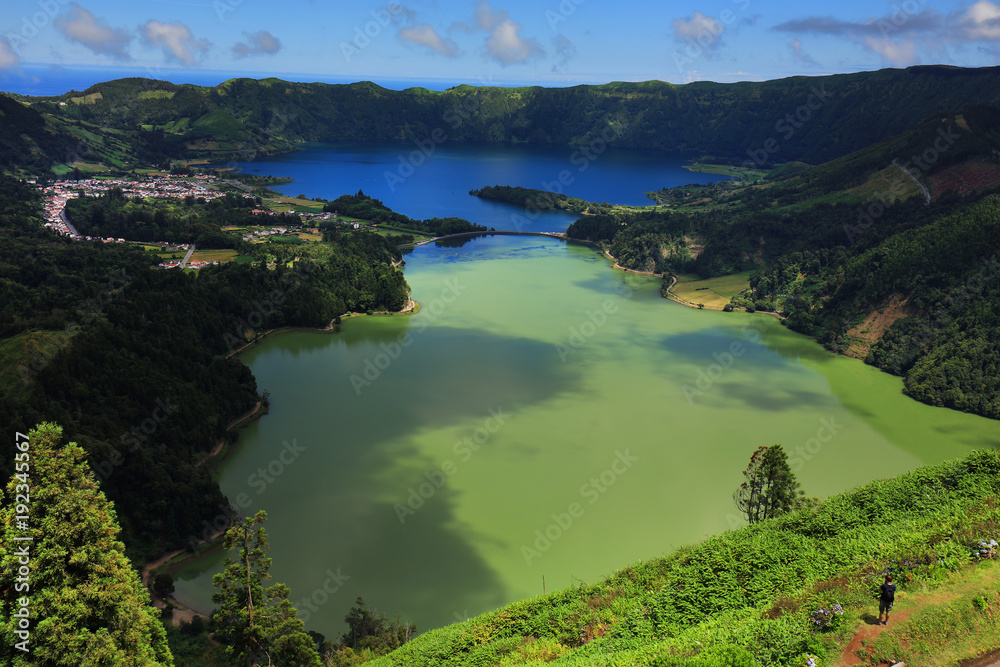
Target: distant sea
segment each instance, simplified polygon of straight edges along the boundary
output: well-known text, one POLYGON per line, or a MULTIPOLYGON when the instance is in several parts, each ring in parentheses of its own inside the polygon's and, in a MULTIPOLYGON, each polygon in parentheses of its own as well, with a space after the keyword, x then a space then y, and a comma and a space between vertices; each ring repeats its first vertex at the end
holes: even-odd
MULTIPOLYGON (((59 95, 73 90, 82 91, 97 83, 125 77, 141 77, 165 80, 178 84, 187 83, 202 86, 213 86, 232 78, 263 78, 274 77, 297 82, 321 82, 335 84, 343 84, 369 80, 387 89, 400 90, 416 86, 439 91, 464 83, 472 85, 486 85, 476 81, 460 81, 436 79, 414 79, 371 77, 333 77, 311 74, 272 72, 231 72, 191 69, 154 69, 142 67, 124 68, 85 68, 39 65, 24 65, 16 70, 0 71, 0 91, 32 96, 48 96, 59 95)), ((538 85, 538 82, 492 79, 488 85, 507 86, 521 86, 538 85)), ((559 83, 545 82, 545 86, 555 86, 559 83)))

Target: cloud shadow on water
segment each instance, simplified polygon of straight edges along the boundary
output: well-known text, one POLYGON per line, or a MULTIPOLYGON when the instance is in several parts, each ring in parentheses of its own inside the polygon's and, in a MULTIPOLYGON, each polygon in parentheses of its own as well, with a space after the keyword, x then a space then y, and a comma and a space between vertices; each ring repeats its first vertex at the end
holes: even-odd
MULTIPOLYGON (((301 550, 315 553, 298 559, 308 570, 297 575, 308 582, 293 588, 293 600, 320 584, 325 568, 340 568, 352 577, 337 597, 314 614, 309 625, 328 635, 341 632, 343 615, 358 594, 385 613, 415 620, 421 632, 456 620, 455 613, 473 615, 509 602, 507 586, 479 553, 487 532, 462 523, 456 516, 463 498, 446 481, 401 523, 396 505, 406 506, 411 488, 418 487, 448 459, 457 464, 459 477, 465 464, 453 451, 453 440, 436 444, 418 440, 419 434, 457 427, 460 434, 482 425, 492 410, 501 409, 509 420, 516 420, 519 409, 546 402, 577 387, 582 369, 561 362, 552 345, 529 339, 496 335, 477 329, 431 327, 417 335, 404 318, 352 322, 340 335, 298 333, 266 341, 250 361, 261 388, 272 392, 272 414, 267 417, 281 434, 299 428, 299 441, 320 444, 309 455, 309 465, 293 465, 280 481, 280 499, 269 491, 259 499, 276 523, 286 515, 300 525, 290 538, 301 550), (365 363, 410 330, 413 341, 357 395, 348 376, 364 373, 365 363), (305 414, 314 415, 305 426, 305 414)), ((504 512, 503 498, 495 499, 495 512, 504 512)))
POLYGON ((794 406, 794 410, 813 409, 822 409, 833 410, 839 407, 839 402, 831 396, 817 392, 792 389, 764 382, 757 382, 752 384, 722 381, 712 386, 705 394, 705 398, 709 398, 713 391, 718 391, 726 402, 737 401, 753 409, 780 412, 789 410, 794 406))

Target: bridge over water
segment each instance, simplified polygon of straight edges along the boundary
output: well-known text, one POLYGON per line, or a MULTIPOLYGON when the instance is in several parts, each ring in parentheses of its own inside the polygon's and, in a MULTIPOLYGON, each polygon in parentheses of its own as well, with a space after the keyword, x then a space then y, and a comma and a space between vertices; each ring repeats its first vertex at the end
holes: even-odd
POLYGON ((460 233, 431 238, 419 241, 415 245, 422 245, 438 241, 444 240, 464 238, 471 238, 481 236, 495 235, 540 236, 565 240, 569 237, 564 233, 552 232, 541 232, 513 231, 498 230, 494 231, 480 231, 460 233))

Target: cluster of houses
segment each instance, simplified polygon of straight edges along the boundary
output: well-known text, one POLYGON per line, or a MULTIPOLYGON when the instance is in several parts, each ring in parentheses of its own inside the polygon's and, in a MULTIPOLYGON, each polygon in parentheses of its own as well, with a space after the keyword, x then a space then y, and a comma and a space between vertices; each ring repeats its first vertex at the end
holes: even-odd
POLYGON ((283 227, 275 227, 261 230, 256 230, 243 235, 243 240, 251 242, 257 239, 265 238, 272 235, 282 235, 288 232, 287 228, 283 227))
MULTIPOLYGON (((327 221, 338 219, 338 214, 334 212, 325 212, 315 213, 301 212, 297 214, 302 220, 317 221, 327 221)), ((254 209, 249 212, 255 215, 274 216, 278 216, 283 214, 276 211, 268 209, 254 209)), ((355 225, 356 229, 359 226, 355 225)))
POLYGON ((314 221, 322 221, 337 220, 338 214, 334 212, 323 212, 321 213, 301 213, 300 217, 305 220, 306 219, 314 221))
MULTIPOLYGON (((192 260, 185 264, 186 268, 197 270, 210 265, 215 265, 219 263, 217 260, 192 260)), ((167 269, 179 268, 182 260, 174 260, 166 260, 157 264, 158 268, 167 269)))
MULTIPOLYGON (((74 239, 82 239, 112 243, 126 243, 124 238, 101 238, 80 235, 65 216, 65 208, 69 200, 81 196, 99 196, 115 188, 120 188, 125 197, 184 198, 190 196, 210 200, 226 196, 227 194, 207 187, 217 179, 208 175, 199 175, 193 179, 189 177, 161 176, 127 179, 95 179, 54 181, 41 188, 44 195, 44 225, 74 239)), ((289 230, 284 226, 250 232, 242 237, 247 241, 259 240, 274 235, 288 234, 289 230)), ((337 220, 337 213, 324 212, 320 213, 300 213, 301 218, 317 221, 337 220)), ((188 251, 188 244, 154 243, 164 251, 188 251)), ((178 268, 181 264, 181 260, 166 260, 159 264, 159 268, 178 268)), ((186 266, 196 269, 219 262, 212 261, 190 261, 186 266)), ((268 209, 252 209, 252 214, 271 216, 280 214, 268 209)), ((361 226, 357 223, 349 223, 356 229, 361 226)), ((253 198, 252 194, 243 194, 244 198, 253 198)), ((29 183, 37 185, 36 181, 30 179, 29 183)))
MULTIPOLYGON (((44 216, 46 221, 44 226, 55 230, 62 234, 75 238, 82 238, 68 224, 63 214, 67 201, 71 198, 75 198, 76 194, 68 191, 62 187, 60 182, 51 186, 42 189, 44 196, 44 216)), ((34 179, 28 182, 34 184, 34 179)))
MULTIPOLYGON (((63 181, 56 184, 77 191, 81 190, 87 195, 97 196, 114 188, 120 188, 126 197, 184 198, 188 196, 210 200, 226 196, 223 192, 209 188, 208 184, 214 182, 214 178, 209 176, 193 179, 186 177, 168 175, 126 179, 89 179, 77 181, 63 181)), ((253 198, 252 194, 244 194, 244 198, 253 198)))
MULTIPOLYGON (((188 178, 169 176, 127 179, 93 179, 56 181, 42 188, 44 195, 45 226, 53 229, 72 238, 83 238, 108 242, 124 242, 124 239, 96 239, 79 235, 65 217, 64 212, 67 201, 78 196, 81 191, 86 196, 98 196, 115 188, 120 188, 126 197, 184 198, 191 196, 208 200, 224 197, 225 193, 210 189, 206 186, 216 180, 210 176, 200 176, 193 180, 188 178)), ((242 195, 246 198, 252 198, 252 195, 242 195)), ((32 179, 29 183, 36 184, 32 179)))

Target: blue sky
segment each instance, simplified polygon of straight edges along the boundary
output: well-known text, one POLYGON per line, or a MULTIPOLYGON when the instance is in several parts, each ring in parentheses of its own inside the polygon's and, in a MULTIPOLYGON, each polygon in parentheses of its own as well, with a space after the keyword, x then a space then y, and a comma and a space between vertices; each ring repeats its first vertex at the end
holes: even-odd
POLYGON ((678 83, 704 79, 725 82, 847 72, 934 63, 981 67, 1000 63, 1000 0, 896 0, 892 2, 845 0, 834 3, 793 3, 764 0, 698 0, 686 3, 619 0, 413 0, 397 1, 243 0, 5 0, 0 15, 0 81, 15 82, 30 76, 44 76, 45 68, 108 67, 116 72, 178 80, 189 78, 278 75, 297 80, 439 80, 446 83, 563 85, 657 79, 678 83))

